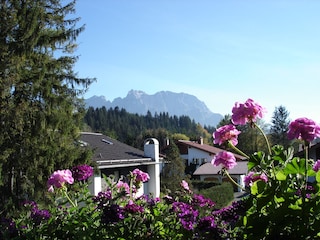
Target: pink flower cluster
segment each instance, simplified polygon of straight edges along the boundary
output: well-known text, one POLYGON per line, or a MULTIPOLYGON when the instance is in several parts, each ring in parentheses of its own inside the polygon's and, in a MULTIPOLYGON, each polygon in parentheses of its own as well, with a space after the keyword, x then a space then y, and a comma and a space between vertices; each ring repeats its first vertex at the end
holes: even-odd
POLYGON ((320 160, 318 159, 313 166, 313 170, 316 172, 318 172, 320 169, 320 160))
POLYGON ((300 139, 305 141, 310 142, 315 139, 315 138, 320 137, 320 126, 313 121, 313 120, 306 118, 299 118, 289 124, 288 138, 291 139, 300 139))
POLYGON ((232 145, 236 146, 238 143, 238 138, 237 140, 238 135, 242 132, 238 131, 235 126, 231 124, 229 124, 219 128, 214 132, 213 136, 214 140, 214 144, 217 144, 222 145, 225 143, 230 141, 232 144, 232 145))
POLYGON ((184 180, 182 180, 182 182, 180 184, 183 188, 184 189, 187 191, 190 191, 190 188, 188 182, 184 180))
POLYGON ((150 176, 148 175, 149 174, 142 171, 139 169, 134 169, 132 172, 133 176, 134 176, 136 181, 139 182, 145 182, 149 180, 150 178, 150 176))
POLYGON ((116 185, 117 189, 118 187, 118 192, 124 191, 125 193, 130 194, 130 188, 129 184, 120 180, 119 180, 116 185))
POLYGON ((260 173, 256 173, 252 171, 250 171, 244 178, 244 182, 246 186, 252 186, 252 184, 256 181, 261 180, 265 182, 269 181, 268 180, 268 178, 266 174, 264 173, 258 174, 260 173))
POLYGON ((232 115, 231 120, 233 124, 229 124, 218 128, 213 134, 214 144, 224 145, 223 144, 231 143, 235 147, 238 143, 238 135, 242 132, 238 130, 234 125, 244 125, 249 122, 250 123, 256 122, 257 118, 262 118, 265 112, 265 109, 251 99, 249 99, 244 103, 240 103, 236 102, 232 110, 232 115))
POLYGON ((244 103, 240 103, 236 102, 235 105, 232 110, 232 120, 233 124, 238 125, 244 125, 248 122, 251 123, 256 122, 257 118, 263 118, 264 113, 266 112, 265 108, 264 108, 257 103, 252 100, 253 99, 249 99, 244 103))
POLYGON ((65 183, 73 184, 74 183, 74 179, 72 176, 72 172, 68 169, 66 170, 58 170, 53 173, 50 177, 47 182, 49 192, 53 192, 54 191, 54 187, 58 188, 62 188, 63 187, 65 183))
POLYGON ((71 169, 74 178, 79 181, 83 181, 88 179, 92 176, 94 172, 92 167, 88 165, 84 164, 82 165, 76 166, 71 169))
POLYGON ((211 162, 214 166, 218 166, 218 165, 222 164, 224 168, 226 168, 228 170, 234 168, 237 164, 236 159, 233 153, 226 151, 222 151, 215 155, 211 162))

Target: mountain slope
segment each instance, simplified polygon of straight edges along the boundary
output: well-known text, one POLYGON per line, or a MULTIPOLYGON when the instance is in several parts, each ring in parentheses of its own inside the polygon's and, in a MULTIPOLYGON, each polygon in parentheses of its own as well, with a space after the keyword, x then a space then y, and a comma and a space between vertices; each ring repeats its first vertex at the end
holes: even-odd
POLYGON ((166 112, 172 116, 180 116, 184 115, 189 117, 202 125, 212 126, 216 126, 223 117, 221 114, 211 112, 207 107, 204 102, 201 101, 196 97, 192 95, 184 93, 176 93, 168 91, 162 91, 158 92, 153 95, 149 95, 142 91, 130 90, 125 98, 117 98, 110 102, 103 96, 94 96, 85 100, 86 105, 87 107, 91 106, 95 108, 105 106, 107 109, 111 107, 113 108, 117 107, 122 108, 131 113, 136 113, 144 115, 149 111, 153 114, 157 113, 166 112))

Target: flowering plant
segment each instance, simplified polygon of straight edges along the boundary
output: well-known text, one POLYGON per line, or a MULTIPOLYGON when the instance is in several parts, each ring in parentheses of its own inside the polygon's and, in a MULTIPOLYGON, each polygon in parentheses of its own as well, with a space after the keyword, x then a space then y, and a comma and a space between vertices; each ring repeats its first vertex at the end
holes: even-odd
POLYGON ((124 178, 130 181, 125 182, 122 178, 117 180, 112 176, 105 177, 107 188, 94 197, 89 193, 87 178, 94 174, 91 166, 78 166, 70 170, 57 170, 48 179, 48 193, 56 196, 54 205, 44 209, 36 203, 31 201, 22 203, 25 210, 18 218, 10 219, 1 219, 0 224, 0 239, 167 239, 179 240, 188 239, 223 239, 232 237, 232 226, 238 218, 238 213, 243 207, 242 202, 237 202, 225 208, 215 209, 215 203, 201 195, 193 192, 186 181, 181 181, 181 190, 173 197, 167 195, 157 198, 147 195, 138 195, 138 188, 150 178, 148 174, 138 169, 133 170, 124 178))
POLYGON ((48 193, 55 196, 54 204, 44 207, 32 201, 24 202, 25 211, 21 213, 19 217, 11 219, 0 218, 0 239, 162 239, 266 239, 320 239, 320 160, 309 159, 308 152, 311 141, 320 136, 320 126, 310 119, 300 118, 290 123, 288 134, 289 139, 299 138, 304 144, 305 153, 303 157, 294 156, 294 151, 292 147, 285 149, 281 145, 270 146, 268 139, 257 123, 257 119, 262 118, 264 113, 265 109, 249 98, 244 104, 236 103, 233 109, 232 123, 220 128, 213 134, 214 142, 228 148, 214 157, 211 164, 218 165, 223 165, 222 171, 234 182, 227 171, 236 166, 237 162, 231 150, 235 151, 248 159, 248 173, 244 180, 245 186, 243 190, 248 192, 248 196, 225 207, 217 209, 211 200, 193 192, 186 181, 181 181, 181 191, 174 197, 165 195, 159 198, 139 193, 139 189, 143 183, 149 180, 150 176, 146 173, 138 169, 133 170, 125 178, 116 180, 113 176, 106 176, 107 188, 96 196, 92 196, 88 190, 88 179, 93 173, 92 167, 85 165, 77 166, 71 169, 57 170, 49 178, 47 183, 48 193), (237 148, 239 131, 235 127, 240 124, 248 124, 252 127, 258 128, 266 141, 268 152, 259 151, 249 156, 237 148))
MULTIPOLYGON (((213 135, 215 143, 226 146, 247 158, 248 162, 248 175, 243 179, 247 189, 242 189, 249 193, 248 197, 244 199, 246 211, 239 219, 234 229, 235 234, 241 239, 313 239, 320 238, 320 173, 319 169, 320 165, 320 160, 315 161, 309 158, 308 153, 311 141, 320 136, 320 126, 310 119, 304 118, 300 118, 294 121, 289 124, 288 139, 300 139, 304 146, 305 152, 304 157, 299 157, 295 156, 293 146, 286 149, 281 145, 270 146, 267 136, 257 124, 257 119, 262 118, 265 111, 265 109, 251 99, 249 99, 244 103, 236 103, 232 110, 232 124, 219 128, 213 135), (236 125, 242 125, 244 124, 250 124, 250 126, 258 128, 266 141, 268 151, 267 153, 259 151, 249 156, 236 147, 237 143, 237 137, 240 133, 236 129, 236 125)), ((212 162, 215 165, 222 164, 224 173, 228 176, 228 170, 237 164, 231 152, 226 151, 216 155, 212 162)))

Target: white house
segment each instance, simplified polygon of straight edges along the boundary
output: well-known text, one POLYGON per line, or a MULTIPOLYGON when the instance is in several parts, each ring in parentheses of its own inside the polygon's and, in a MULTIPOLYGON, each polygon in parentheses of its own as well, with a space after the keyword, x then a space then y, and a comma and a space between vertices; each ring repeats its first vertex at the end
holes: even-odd
MULTIPOLYGON (((185 160, 186 166, 194 165, 196 169, 202 165, 211 161, 216 154, 222 151, 224 151, 224 149, 219 148, 206 144, 203 143, 203 139, 201 138, 197 141, 179 140, 176 144, 178 146, 181 158, 185 160)), ((237 161, 244 160, 246 158, 238 154, 234 154, 236 158, 237 161)))
MULTIPOLYGON (((222 166, 214 166, 210 163, 206 163, 195 170, 194 174, 195 176, 199 176, 201 181, 213 181, 221 183, 225 181, 229 181, 228 177, 227 176, 223 176, 221 173, 222 166)), ((233 168, 227 171, 232 179, 238 184, 245 189, 244 178, 247 173, 247 167, 248 161, 237 161, 237 165, 233 168)), ((241 187, 234 186, 234 190, 238 192, 242 191, 241 187)))
POLYGON ((104 135, 100 133, 82 132, 80 136, 81 145, 91 148, 94 152, 92 160, 97 164, 98 171, 92 179, 90 189, 91 193, 97 195, 102 189, 103 179, 101 174, 109 175, 113 175, 118 179, 122 176, 126 176, 128 173, 136 168, 148 173, 150 177, 149 181, 143 184, 142 189, 138 192, 141 194, 151 194, 155 197, 159 197, 160 193, 160 166, 159 147, 159 143, 157 139, 153 138, 146 139, 144 143, 144 151, 135 148, 104 135))
MULTIPOLYGON (((221 167, 215 168, 217 167, 212 166, 211 162, 214 156, 218 153, 225 150, 203 143, 202 137, 197 141, 180 140, 176 143, 179 149, 181 159, 184 159, 186 166, 189 170, 188 174, 199 177, 201 181, 202 180, 208 180, 222 182, 228 179, 223 178, 220 173, 221 167)), ((239 154, 234 154, 238 163, 237 167, 231 171, 233 172, 232 177, 237 183, 243 186, 243 179, 247 172, 247 162, 243 160, 247 159, 239 154)), ((241 189, 234 189, 238 191, 241 189)))

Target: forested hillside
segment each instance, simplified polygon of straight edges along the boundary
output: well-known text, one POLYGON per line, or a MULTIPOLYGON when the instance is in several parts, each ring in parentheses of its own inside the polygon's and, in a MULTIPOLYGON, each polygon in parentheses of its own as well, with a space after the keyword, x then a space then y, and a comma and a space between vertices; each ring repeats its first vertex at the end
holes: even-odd
POLYGON ((144 139, 148 137, 156 137, 160 143, 160 148, 164 143, 165 139, 169 138, 173 139, 178 136, 182 138, 194 140, 198 139, 199 137, 203 137, 204 141, 208 143, 212 143, 212 139, 211 139, 214 128, 209 126, 202 127, 201 125, 192 120, 187 116, 171 116, 167 113, 157 113, 153 115, 149 112, 145 116, 141 115, 129 113, 124 109, 119 109, 118 107, 107 109, 105 107, 97 108, 89 107, 85 116, 84 121, 88 129, 95 132, 101 132, 113 138, 138 148, 142 147, 144 139))

